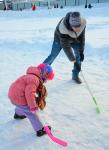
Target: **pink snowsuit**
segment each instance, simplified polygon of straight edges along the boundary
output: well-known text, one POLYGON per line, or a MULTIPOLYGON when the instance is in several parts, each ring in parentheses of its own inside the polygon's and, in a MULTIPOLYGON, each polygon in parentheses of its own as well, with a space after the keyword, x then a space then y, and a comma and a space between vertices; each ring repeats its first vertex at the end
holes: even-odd
POLYGON ((27 70, 27 74, 22 76, 19 78, 10 86, 8 96, 13 104, 21 106, 24 105, 28 105, 30 109, 31 110, 37 108, 37 105, 35 101, 35 94, 38 89, 38 87, 40 83, 39 78, 35 75, 39 75, 40 74, 39 70, 35 67, 29 67, 27 70))
POLYGON ((35 94, 38 90, 38 88, 40 84, 39 78, 35 75, 41 76, 40 74, 40 70, 35 67, 29 67, 27 70, 27 74, 20 77, 14 82, 12 84, 9 89, 8 96, 12 103, 12 104, 16 105, 16 107, 15 112, 19 115, 25 115, 30 121, 35 131, 36 131, 40 130, 43 126, 38 117, 35 113, 32 112, 35 111, 39 108, 38 107, 35 100, 35 94))

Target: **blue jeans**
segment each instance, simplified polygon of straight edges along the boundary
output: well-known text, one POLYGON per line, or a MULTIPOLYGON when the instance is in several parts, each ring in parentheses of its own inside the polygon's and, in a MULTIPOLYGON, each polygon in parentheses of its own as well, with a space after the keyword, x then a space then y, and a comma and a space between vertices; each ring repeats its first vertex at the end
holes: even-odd
MULTIPOLYGON (((59 40, 56 38, 55 38, 53 42, 51 53, 44 61, 44 63, 46 63, 50 65, 51 65, 60 52, 62 48, 62 47, 59 40)), ((70 46, 73 48, 76 61, 76 63, 80 65, 81 68, 80 54, 79 50, 80 44, 75 42, 76 43, 74 43, 70 46)), ((77 67, 74 62, 74 67, 72 71, 72 76, 74 77, 78 77, 80 70, 79 71, 77 67)))
POLYGON ((76 64, 77 63, 81 69, 81 67, 80 54, 79 48, 80 50, 80 44, 79 43, 75 43, 71 45, 73 46, 72 47, 74 51, 76 61, 76 63, 75 63, 74 62, 74 67, 72 71, 72 77, 76 78, 77 77, 79 76, 79 72, 82 70, 80 69, 78 69, 76 64))
POLYGON ((60 52, 62 48, 60 44, 60 41, 59 40, 55 38, 53 42, 52 47, 51 53, 44 61, 44 63, 46 63, 50 65, 51 65, 60 52))

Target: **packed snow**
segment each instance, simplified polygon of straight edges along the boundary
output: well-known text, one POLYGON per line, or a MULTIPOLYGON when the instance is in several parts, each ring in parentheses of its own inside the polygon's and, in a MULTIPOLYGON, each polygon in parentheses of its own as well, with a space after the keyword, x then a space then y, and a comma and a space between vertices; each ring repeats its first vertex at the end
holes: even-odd
POLYGON ((0 150, 59 150, 63 149, 70 150, 109 150, 109 10, 108 12, 109 2, 104 4, 96 4, 90 9, 85 9, 84 6, 68 7, 61 9, 55 9, 39 8, 35 11, 30 10, 16 11, 0 11, 0 150), (19 121, 13 119, 14 111, 14 106, 10 102, 7 96, 9 86, 12 82, 25 73, 27 68, 32 65, 35 66, 43 62, 50 52, 52 44, 55 27, 61 18, 64 17, 68 11, 80 11, 82 16, 86 18, 87 22, 86 33, 85 59, 82 65, 82 72, 89 86, 99 105, 101 111, 100 115, 96 112, 94 103, 81 74, 80 75, 83 82, 81 85, 78 85, 71 80, 71 76, 73 64, 69 61, 63 51, 63 49, 52 65, 55 73, 55 78, 53 81, 49 81, 46 85, 48 90, 47 105, 46 110, 37 112, 44 124, 48 124, 52 126, 52 131, 53 135, 68 142, 68 146, 65 148, 53 142, 48 136, 36 137, 35 133, 31 125, 27 119, 19 121))

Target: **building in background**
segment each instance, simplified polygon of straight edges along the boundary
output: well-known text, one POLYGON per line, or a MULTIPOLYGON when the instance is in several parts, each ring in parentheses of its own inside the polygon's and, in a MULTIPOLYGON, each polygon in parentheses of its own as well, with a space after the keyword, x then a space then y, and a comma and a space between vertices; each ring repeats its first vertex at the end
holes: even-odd
POLYGON ((32 8, 33 5, 40 6, 40 7, 47 6, 48 8, 52 7, 57 8, 63 6, 63 7, 66 6, 75 6, 84 5, 98 3, 102 3, 109 2, 109 0, 0 0, 0 10, 19 10, 28 9, 32 8))

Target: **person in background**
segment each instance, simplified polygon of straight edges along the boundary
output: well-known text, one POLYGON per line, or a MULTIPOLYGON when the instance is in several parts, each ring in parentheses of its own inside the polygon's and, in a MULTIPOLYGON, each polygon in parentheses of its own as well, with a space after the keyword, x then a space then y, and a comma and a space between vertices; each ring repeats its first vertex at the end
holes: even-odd
POLYGON ((90 3, 88 6, 89 10, 90 9, 93 7, 90 3))
MULTIPOLYGON (((8 96, 12 104, 16 106, 15 110, 14 119, 21 119, 28 118, 32 125, 35 131, 37 136, 41 136, 45 134, 44 128, 42 123, 38 117, 37 114, 38 109, 39 109, 43 110, 45 108, 46 104, 46 103, 45 99, 47 95, 47 91, 45 86, 44 83, 45 83, 49 80, 52 80, 54 77, 54 73, 50 65, 46 64, 40 64, 40 65, 36 67, 32 67, 32 66, 27 69, 26 75, 24 75, 20 77, 14 82, 11 85, 9 89, 8 96)), ((51 129, 50 125, 49 128, 51 129)))
POLYGON ((32 10, 35 11, 36 9, 36 5, 34 3, 32 6, 32 10))
POLYGON ((68 58, 74 65, 74 67, 72 71, 72 80, 79 84, 82 83, 81 79, 79 77, 79 73, 81 70, 81 63, 84 59, 84 52, 85 40, 85 36, 86 20, 82 17, 81 16, 79 12, 68 12, 65 17, 64 17, 61 19, 56 27, 54 35, 54 40, 52 45, 52 49, 50 54, 44 61, 44 63, 51 65, 62 49, 63 49, 68 58))

